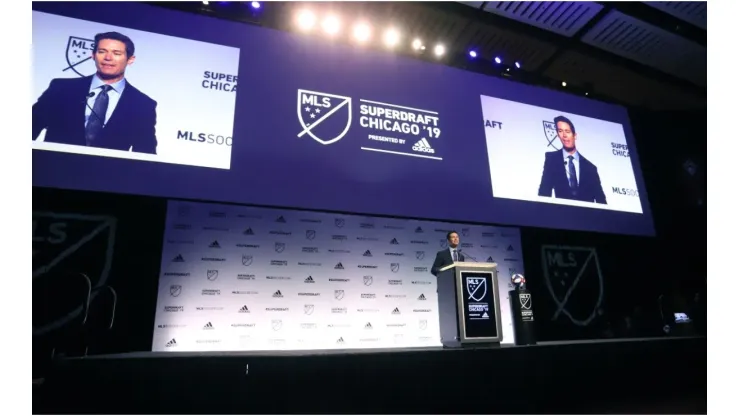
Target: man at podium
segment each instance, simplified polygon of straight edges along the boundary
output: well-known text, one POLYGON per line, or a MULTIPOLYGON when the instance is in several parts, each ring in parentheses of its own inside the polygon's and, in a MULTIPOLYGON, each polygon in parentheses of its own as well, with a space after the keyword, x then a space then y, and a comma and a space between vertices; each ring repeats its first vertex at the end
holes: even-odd
POLYGON ((448 247, 438 252, 432 267, 431 272, 434 276, 438 275, 440 269, 456 262, 461 262, 465 261, 465 258, 458 248, 459 244, 459 237, 458 232, 452 231, 447 234, 447 239, 448 247))

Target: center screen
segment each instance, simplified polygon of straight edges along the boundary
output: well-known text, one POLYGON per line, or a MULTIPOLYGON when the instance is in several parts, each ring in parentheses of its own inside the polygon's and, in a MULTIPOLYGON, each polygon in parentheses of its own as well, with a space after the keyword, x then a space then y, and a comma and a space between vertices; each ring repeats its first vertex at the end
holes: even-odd
POLYGON ((131 3, 107 3, 93 9, 76 4, 34 3, 33 185, 40 186, 396 216, 647 235, 655 234, 626 110, 622 107, 363 48, 331 44, 313 36, 303 36, 131 3), (111 32, 125 35, 137 48, 129 55, 122 45, 118 53, 105 38, 111 32), (122 83, 103 82, 118 68, 122 83))

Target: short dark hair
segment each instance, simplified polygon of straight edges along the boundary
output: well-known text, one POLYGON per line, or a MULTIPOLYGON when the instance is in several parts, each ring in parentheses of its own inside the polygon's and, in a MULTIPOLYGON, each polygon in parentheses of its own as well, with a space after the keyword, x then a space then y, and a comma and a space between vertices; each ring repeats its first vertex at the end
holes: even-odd
POLYGON ((100 33, 95 35, 94 40, 94 50, 97 50, 99 41, 107 39, 110 40, 116 40, 121 42, 125 44, 127 58, 134 56, 135 50, 135 46, 132 40, 128 37, 118 32, 106 32, 104 33, 100 33))
POLYGON ((447 235, 447 240, 449 241, 452 234, 456 234, 460 235, 459 234, 458 232, 453 230, 453 231, 448 232, 447 235))
POLYGON ((570 126, 572 133, 576 134, 576 130, 575 127, 571 121, 567 118, 563 116, 558 116, 553 120, 557 127, 557 123, 560 122, 564 122, 568 124, 570 126))

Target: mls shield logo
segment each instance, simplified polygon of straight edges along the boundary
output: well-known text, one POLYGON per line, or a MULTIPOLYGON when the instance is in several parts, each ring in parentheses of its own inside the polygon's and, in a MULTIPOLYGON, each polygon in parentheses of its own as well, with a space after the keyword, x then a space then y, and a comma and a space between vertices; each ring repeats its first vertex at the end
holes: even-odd
POLYGON ((71 71, 82 77, 88 76, 94 74, 96 70, 93 58, 94 40, 74 36, 70 36, 67 43, 66 54, 65 55, 67 66, 61 71, 65 73, 71 71))
POLYGON ((345 220, 340 218, 336 218, 335 221, 335 226, 339 228, 342 228, 345 224, 345 220))
POLYGON ((304 314, 309 315, 311 315, 314 311, 314 305, 310 304, 311 305, 308 304, 304 305, 304 314))
POLYGON ((575 325, 580 326, 588 326, 599 314, 604 296, 604 284, 596 249, 587 247, 547 246, 542 246, 542 263, 546 286, 551 295, 556 307, 551 319, 556 321, 562 314, 575 325))
MULTIPOLYGON (((100 291, 96 290, 106 285, 112 265, 117 220, 113 217, 55 213, 51 212, 33 212, 32 251, 32 277, 34 284, 42 284, 46 281, 62 282, 75 277, 73 272, 83 273, 90 279, 92 292, 90 300, 92 303, 100 291)), ((65 310, 55 310, 46 316, 34 317, 33 335, 40 335, 66 324, 82 313, 82 306, 65 310)), ((171 260, 168 256, 163 258, 163 265, 171 260)))
POLYGON ((428 326, 428 324, 427 320, 420 320, 419 323, 419 329, 422 330, 426 330, 428 326))
POLYGON ((170 288, 170 295, 173 297, 177 297, 181 294, 182 286, 180 285, 171 285, 170 288))
POLYGON ((299 89, 297 99, 297 114, 302 131, 296 135, 300 138, 307 135, 322 145, 329 145, 342 139, 347 133, 351 125, 352 113, 351 98, 337 95, 299 89))
POLYGON ((277 331, 281 329, 283 324, 282 320, 273 320, 272 319, 271 326, 274 331, 277 331))
POLYGON ((245 266, 250 266, 253 262, 253 256, 249 255, 243 255, 242 258, 242 264, 245 266))
POLYGON ((519 296, 519 300, 521 308, 521 309, 526 310, 531 310, 531 294, 527 293, 520 293, 519 296))
POLYGON ((345 291, 343 290, 335 290, 334 295, 335 299, 340 300, 342 300, 343 299, 345 295, 345 291))
POLYGON ((391 263, 390 266, 391 270, 393 273, 397 273, 400 267, 400 264, 398 263, 391 263))
POLYGON ((314 230, 307 230, 306 233, 306 237, 308 240, 312 240, 314 239, 316 235, 316 231, 314 230))
POLYGON ((421 260, 425 258, 425 252, 423 251, 417 251, 416 254, 416 259, 421 260))
POLYGON ((473 277, 466 277, 466 284, 469 301, 471 299, 477 302, 479 302, 483 299, 487 292, 487 282, 485 278, 473 277))
POLYGON ((441 239, 439 243, 440 248, 443 248, 447 246, 447 240, 445 239, 441 239))
POLYGON ((365 286, 369 286, 373 284, 373 276, 363 276, 363 282, 365 286))
POLYGON ((207 279, 210 281, 215 281, 218 277, 218 270, 207 270, 207 279))
POLYGON ((285 249, 285 243, 275 243, 275 247, 274 248, 277 253, 282 253, 285 249))
POLYGON ((462 234, 463 237, 467 237, 469 235, 470 229, 468 228, 464 228, 461 230, 462 234))
POLYGON ((543 127, 548 148, 549 146, 556 150, 561 150, 562 146, 559 140, 557 142, 556 139, 558 139, 557 127, 555 123, 550 121, 543 121, 543 127))

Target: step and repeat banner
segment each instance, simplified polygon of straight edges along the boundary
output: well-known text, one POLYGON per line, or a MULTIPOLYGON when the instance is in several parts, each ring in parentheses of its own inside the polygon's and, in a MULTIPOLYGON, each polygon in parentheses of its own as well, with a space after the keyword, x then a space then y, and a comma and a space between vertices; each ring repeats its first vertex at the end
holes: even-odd
POLYGON ((644 235, 655 235, 627 110, 612 104, 403 57, 389 51, 353 47, 315 37, 224 21, 132 2, 105 2, 93 8, 84 3, 34 2, 33 7, 33 186, 53 187, 270 206, 284 206, 323 211, 360 212, 378 215, 644 235), (100 77, 123 77, 124 85, 113 84, 102 133, 89 126, 101 87, 100 77))
POLYGON ((435 277, 430 271, 437 252, 447 247, 446 233, 456 230, 469 260, 498 263, 499 285, 504 343, 514 343, 507 293, 510 289, 509 275, 523 272, 519 229, 515 228, 484 226, 298 211, 176 201, 170 201, 168 207, 152 351, 191 351, 415 347, 440 345, 439 323, 435 277))

